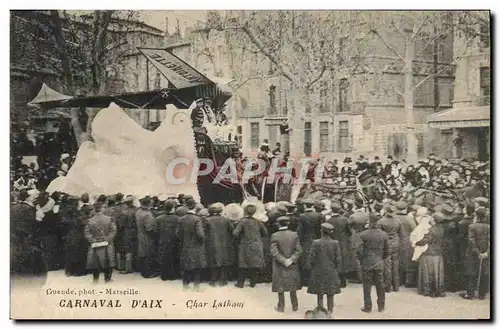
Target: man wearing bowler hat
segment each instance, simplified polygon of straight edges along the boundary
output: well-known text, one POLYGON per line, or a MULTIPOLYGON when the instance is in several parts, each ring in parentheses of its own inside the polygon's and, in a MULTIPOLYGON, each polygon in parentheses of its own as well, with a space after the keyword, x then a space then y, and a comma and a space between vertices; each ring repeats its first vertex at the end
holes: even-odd
POLYGON ((290 292, 291 303, 293 312, 298 310, 298 300, 296 291, 302 289, 299 265, 299 261, 302 251, 298 233, 288 230, 289 218, 285 216, 280 216, 277 221, 280 227, 278 231, 271 236, 270 245, 270 252, 273 259, 272 282, 272 292, 278 292, 278 304, 275 309, 279 312, 284 312, 285 304, 285 292, 290 292))

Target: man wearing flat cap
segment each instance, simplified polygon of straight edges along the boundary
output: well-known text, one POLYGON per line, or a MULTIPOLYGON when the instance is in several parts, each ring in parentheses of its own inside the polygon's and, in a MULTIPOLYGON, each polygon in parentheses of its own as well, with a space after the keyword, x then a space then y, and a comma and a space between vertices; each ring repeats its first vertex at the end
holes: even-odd
POLYGON ((399 272, 400 262, 400 246, 406 233, 405 232, 403 226, 399 220, 394 217, 395 213, 395 207, 389 204, 385 209, 384 217, 378 223, 381 229, 388 234, 390 249, 390 254, 385 260, 385 286, 386 292, 397 291, 399 290, 400 282, 399 272))
POLYGON ((208 227, 206 240, 207 260, 208 267, 210 268, 210 285, 214 287, 217 283, 221 286, 227 285, 229 268, 234 265, 233 263, 232 252, 233 244, 232 233, 234 229, 234 226, 231 220, 221 215, 224 205, 221 203, 214 203, 209 208, 210 215, 207 219, 207 227, 208 227))
POLYGON ((354 271, 356 268, 356 259, 351 256, 349 243, 349 239, 350 233, 347 218, 341 214, 341 206, 337 203, 333 203, 331 206, 331 213, 330 218, 326 221, 333 226, 333 233, 332 238, 339 242, 340 252, 341 250, 342 261, 339 267, 339 275, 341 282, 341 287, 345 288, 347 284, 346 278, 346 274, 350 271, 354 271))
POLYGON ((334 295, 341 293, 341 284, 339 276, 339 268, 342 262, 339 243, 331 238, 334 227, 329 223, 323 223, 321 226, 321 238, 313 241, 308 258, 310 264, 311 272, 307 293, 317 295, 318 307, 323 307, 323 296, 327 295, 327 308, 329 316, 332 316, 334 305, 334 295))
POLYGON ((371 213, 369 217, 369 225, 368 229, 361 233, 360 237, 361 241, 356 251, 357 258, 359 259, 363 272, 363 284, 364 306, 361 310, 364 312, 371 312, 372 308, 371 290, 373 285, 375 285, 377 296, 377 302, 379 313, 385 309, 385 296, 384 269, 385 267, 384 260, 390 258, 390 247, 388 234, 382 230, 378 228, 379 215, 375 213, 371 213))
POLYGON ((300 275, 299 260, 302 254, 302 250, 298 233, 288 230, 289 218, 284 216, 278 218, 279 230, 271 236, 270 243, 270 254, 273 259, 272 270, 272 292, 278 293, 278 304, 275 309, 279 312, 284 312, 285 306, 285 292, 290 292, 291 303, 293 312, 298 310, 298 304, 297 291, 302 288, 300 275))
POLYGON ((116 233, 116 225, 112 219, 104 214, 104 207, 102 203, 96 202, 94 205, 94 215, 89 219, 84 231, 85 237, 89 243, 89 250, 87 260, 87 269, 93 273, 93 281, 98 282, 100 274, 103 271, 105 283, 111 281, 112 273, 113 269, 116 265, 115 252, 113 243, 116 233))
POLYGON ((320 212, 316 212, 314 205, 314 201, 311 199, 307 199, 303 201, 305 208, 305 212, 299 215, 297 227, 297 232, 299 236, 303 252, 303 256, 301 260, 301 274, 302 284, 306 287, 310 274, 309 264, 307 263, 308 255, 310 249, 313 241, 320 238, 321 225, 324 220, 324 216, 320 212))

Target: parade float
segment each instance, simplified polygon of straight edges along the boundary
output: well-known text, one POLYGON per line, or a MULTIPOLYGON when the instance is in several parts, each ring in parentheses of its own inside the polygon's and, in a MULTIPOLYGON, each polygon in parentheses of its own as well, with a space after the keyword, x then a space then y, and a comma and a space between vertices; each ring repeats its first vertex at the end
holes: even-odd
MULTIPOLYGON (((261 200, 268 186, 264 184, 260 194, 247 191, 249 185, 227 179, 213 182, 228 158, 242 159, 232 128, 224 112, 226 105, 232 94, 227 79, 208 78, 167 50, 163 49, 138 48, 147 59, 169 82, 169 88, 113 95, 83 97, 78 95, 53 98, 36 97, 30 104, 46 109, 57 108, 97 108, 101 109, 92 122, 92 141, 83 142, 79 147, 75 162, 66 176, 57 178, 47 187, 49 192, 58 191, 77 196, 83 193, 112 195, 116 193, 129 194, 139 197, 148 195, 163 198, 180 194, 191 195, 200 202, 206 205, 216 202, 229 203, 241 201, 252 194, 261 200), (194 182, 188 181, 181 184, 174 184, 165 177, 168 164, 177 158, 210 160, 215 165, 207 175, 197 175, 194 182), (152 131, 143 128, 128 116, 123 109, 166 110, 167 114, 160 126, 152 131)), ((176 169, 176 175, 187 176, 192 173, 192 168, 184 168, 176 169)), ((291 184, 276 183, 273 190, 290 190, 291 184)), ((189 161, 198 165, 200 171, 207 170, 203 163, 189 161)), ((283 193, 278 193, 279 197, 283 199, 283 193)), ((277 198, 274 191, 273 199, 277 198)))

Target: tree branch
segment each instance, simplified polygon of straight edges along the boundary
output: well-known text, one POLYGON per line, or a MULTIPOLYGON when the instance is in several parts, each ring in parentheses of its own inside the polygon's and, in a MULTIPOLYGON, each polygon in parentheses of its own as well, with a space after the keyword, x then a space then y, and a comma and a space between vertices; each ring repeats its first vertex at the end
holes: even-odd
POLYGON ((411 40, 412 38, 412 40, 416 38, 420 32, 427 22, 428 20, 428 16, 426 15, 421 21, 421 22, 417 28, 412 32, 411 40))
POLYGON ((400 54, 384 39, 377 31, 372 29, 371 32, 372 33, 376 35, 390 51, 394 53, 396 56, 402 60, 404 60, 404 57, 400 54))
POLYGON ((294 86, 300 86, 293 74, 286 68, 282 64, 275 55, 270 52, 258 38, 250 29, 246 23, 242 28, 242 29, 250 39, 255 46, 273 63, 276 65, 285 78, 287 78, 294 86))
POLYGON ((415 90, 429 79, 437 75, 438 75, 443 72, 448 68, 454 65, 453 62, 444 66, 439 70, 434 73, 431 74, 427 76, 414 86, 413 90, 415 90))
POLYGON ((326 71, 326 67, 327 66, 323 65, 322 69, 319 75, 314 79, 306 85, 306 89, 310 89, 318 80, 320 80, 326 71))

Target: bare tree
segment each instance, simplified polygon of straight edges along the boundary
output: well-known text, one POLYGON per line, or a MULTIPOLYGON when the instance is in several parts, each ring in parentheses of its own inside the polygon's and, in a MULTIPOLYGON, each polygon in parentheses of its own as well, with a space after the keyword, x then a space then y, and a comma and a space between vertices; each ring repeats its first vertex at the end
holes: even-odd
MULTIPOLYGON (((57 77, 62 87, 62 91, 71 95, 96 95, 105 93, 110 84, 110 71, 117 70, 122 66, 127 55, 135 50, 126 33, 134 28, 135 17, 139 14, 135 11, 95 11, 88 14, 55 10, 47 11, 13 12, 11 22, 11 57, 18 67, 28 66, 27 69, 47 72, 57 77)), ((87 111, 83 109, 71 109, 71 121, 78 144, 90 138, 91 134, 91 123, 96 111, 87 111), (88 116, 87 120, 81 120, 82 116, 88 116)))
POLYGON ((383 68, 370 67, 370 62, 366 60, 365 67, 373 73, 383 74, 389 72, 400 73, 404 76, 402 86, 385 81, 383 75, 379 75, 377 86, 400 96, 403 100, 406 119, 407 143, 407 159, 412 162, 417 161, 417 141, 415 132, 414 111, 414 96, 417 89, 430 79, 443 74, 453 75, 454 66, 456 62, 463 54, 454 53, 453 44, 454 33, 459 30, 467 34, 466 43, 472 42, 477 36, 477 21, 488 20, 481 12, 456 12, 420 11, 402 12, 363 12, 363 19, 373 38, 384 45, 393 60, 383 68), (421 80, 416 82, 414 78, 415 74, 422 76, 421 80), (445 56, 439 56, 447 53, 451 55, 446 58, 440 58, 445 56), (428 65, 433 61, 435 65, 428 65), (416 49, 417 43, 420 47, 416 49))

